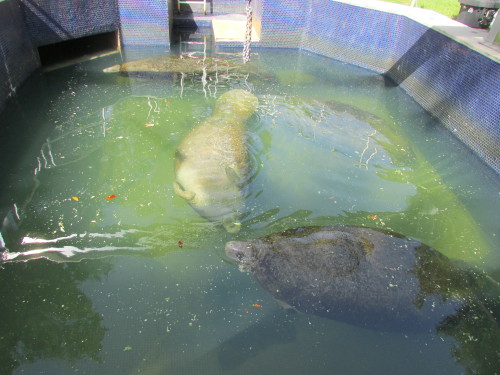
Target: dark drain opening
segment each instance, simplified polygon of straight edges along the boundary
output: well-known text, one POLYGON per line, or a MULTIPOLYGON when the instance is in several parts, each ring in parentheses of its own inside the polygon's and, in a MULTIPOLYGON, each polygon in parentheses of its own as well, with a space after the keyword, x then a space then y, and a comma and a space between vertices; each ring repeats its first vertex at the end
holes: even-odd
POLYGON ((96 55, 117 50, 118 46, 118 38, 117 31, 114 31, 105 33, 79 38, 39 47, 38 51, 42 67, 46 67, 58 64, 63 64, 84 58, 89 58, 96 55))

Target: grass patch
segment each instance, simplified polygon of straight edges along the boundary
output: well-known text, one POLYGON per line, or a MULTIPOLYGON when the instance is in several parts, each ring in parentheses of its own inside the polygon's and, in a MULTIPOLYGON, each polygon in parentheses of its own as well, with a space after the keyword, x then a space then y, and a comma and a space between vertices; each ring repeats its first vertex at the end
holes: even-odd
MULTIPOLYGON (((447 16, 451 18, 456 18, 459 12, 460 8, 460 4, 458 0, 417 0, 418 4, 417 6, 421 8, 433 10, 437 12, 447 16)), ((384 0, 384 1, 396 3, 406 5, 410 5, 412 1, 410 0, 384 0)))

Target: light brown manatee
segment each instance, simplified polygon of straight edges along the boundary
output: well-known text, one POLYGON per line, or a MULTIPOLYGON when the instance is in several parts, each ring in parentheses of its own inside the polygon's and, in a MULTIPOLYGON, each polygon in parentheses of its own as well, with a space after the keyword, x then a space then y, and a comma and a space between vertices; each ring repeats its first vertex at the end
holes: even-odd
POLYGON ((158 56, 137 60, 131 61, 116 65, 103 69, 104 73, 119 73, 123 75, 168 73, 172 72, 185 73, 207 73, 232 71, 236 70, 247 71, 247 67, 243 63, 241 59, 229 59, 217 57, 196 58, 188 56, 177 56, 158 56))
POLYGON ((175 163, 176 180, 174 184, 175 192, 182 197, 202 216, 210 220, 221 223, 228 232, 235 233, 240 230, 241 224, 239 220, 243 207, 246 187, 250 170, 247 148, 245 121, 251 116, 258 106, 258 99, 251 92, 239 89, 226 92, 217 100, 213 114, 206 120, 197 126, 181 141, 176 152, 175 163))
POLYGON ((478 301, 476 293, 487 282, 485 274, 459 267, 438 252, 416 240, 390 232, 362 227, 346 226, 312 226, 293 229, 252 240, 227 242, 225 250, 226 255, 252 274, 263 287, 277 299, 299 311, 317 315, 373 329, 413 331, 429 330, 444 325, 457 316, 466 315, 472 301, 478 301))

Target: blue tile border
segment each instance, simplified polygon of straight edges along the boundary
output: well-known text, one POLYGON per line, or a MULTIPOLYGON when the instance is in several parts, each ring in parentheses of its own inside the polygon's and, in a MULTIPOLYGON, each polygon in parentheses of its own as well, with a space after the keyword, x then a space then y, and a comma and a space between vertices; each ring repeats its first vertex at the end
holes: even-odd
POLYGON ((170 49, 170 36, 173 12, 173 0, 118 0, 118 9, 120 21, 121 40, 123 46, 162 47, 166 49, 170 49))

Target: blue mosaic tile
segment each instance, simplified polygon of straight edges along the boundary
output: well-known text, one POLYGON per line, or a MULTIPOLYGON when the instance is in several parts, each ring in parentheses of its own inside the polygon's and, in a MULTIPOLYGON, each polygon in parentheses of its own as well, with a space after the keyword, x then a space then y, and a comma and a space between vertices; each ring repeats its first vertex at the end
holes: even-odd
POLYGON ((320 12, 314 12, 311 16, 307 32, 309 39, 313 41, 312 48, 318 43, 324 49, 328 52, 329 46, 335 48, 342 57, 358 60, 369 66, 376 71, 384 68, 384 60, 388 58, 386 53, 392 49, 397 40, 398 18, 394 15, 362 8, 356 8, 354 12, 353 7, 346 4, 331 2, 325 2, 320 12), (375 27, 378 32, 374 32, 375 27))
MULTIPOLYGON (((406 17, 331 0, 252 0, 254 26, 259 30, 261 39, 255 46, 291 48, 298 48, 357 65, 381 73, 393 84, 401 87, 495 170, 500 173, 499 143, 500 109, 500 63, 464 46, 457 42, 406 17)), ((0 55, 6 62, 0 69, 0 98, 6 98, 39 63, 28 35, 36 46, 98 33, 120 29, 123 45, 127 48, 157 47, 163 52, 170 49, 170 36, 175 0, 7 0, 0 3, 0 55)), ((246 0, 213 0, 213 13, 245 12, 246 0)), ((222 45, 228 48, 241 46, 241 42, 222 45)))
POLYGON ((119 23, 116 0, 20 0, 22 5, 26 26, 34 44, 39 46, 82 37, 116 30, 119 23))
POLYGON ((118 5, 122 43, 125 47, 130 46, 162 46, 168 49, 170 48, 170 30, 173 11, 173 0, 143 0, 139 1, 135 0, 118 0, 118 5))
POLYGON ((500 97, 500 64, 433 30, 429 30, 425 33, 429 36, 422 39, 412 47, 415 51, 408 55, 420 55, 409 59, 414 63, 413 72, 405 78, 405 69, 400 67, 399 71, 403 72, 399 78, 401 86, 419 103, 427 110, 440 119, 445 126, 495 170, 500 171, 500 97))
POLYGON ((253 17, 261 36, 260 45, 269 47, 300 48, 307 21, 307 7, 301 2, 281 1, 253 0, 252 5, 254 12, 253 17))
POLYGON ((254 23, 260 26, 262 46, 298 48, 367 68, 383 74, 394 85, 399 85, 425 109, 441 120, 442 124, 446 127, 496 171, 500 173, 500 149, 500 64, 492 59, 464 46, 459 43, 404 16, 388 13, 331 0, 311 0, 303 2, 293 2, 282 0, 254 0, 254 23))

